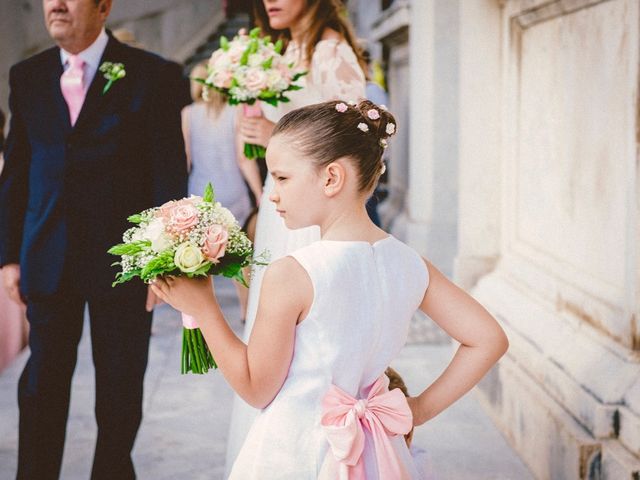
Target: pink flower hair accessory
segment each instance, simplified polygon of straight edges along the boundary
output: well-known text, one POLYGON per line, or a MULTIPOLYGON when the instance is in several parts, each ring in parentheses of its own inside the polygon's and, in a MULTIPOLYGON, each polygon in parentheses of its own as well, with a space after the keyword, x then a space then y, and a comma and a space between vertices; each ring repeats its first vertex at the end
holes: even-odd
POLYGON ((358 129, 365 133, 369 131, 369 128, 367 124, 363 122, 360 122, 357 126, 358 129))
POLYGON ((378 120, 380 117, 378 110, 374 109, 369 109, 367 112, 367 117, 372 120, 378 120))
POLYGON ((388 135, 392 135, 395 133, 396 127, 394 123, 388 123, 385 128, 385 130, 388 135))
POLYGON ((345 103, 341 102, 339 104, 338 102, 335 106, 336 111, 343 113, 347 111, 348 107, 345 103))

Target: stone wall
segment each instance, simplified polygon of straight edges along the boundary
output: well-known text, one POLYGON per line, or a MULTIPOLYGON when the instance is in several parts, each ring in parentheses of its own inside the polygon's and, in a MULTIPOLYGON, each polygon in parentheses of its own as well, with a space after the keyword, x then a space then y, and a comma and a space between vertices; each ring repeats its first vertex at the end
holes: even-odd
POLYGON ((463 39, 474 39, 462 61, 462 71, 477 72, 486 88, 494 80, 497 86, 482 96, 473 76, 463 75, 462 181, 461 198, 466 198, 460 217, 462 246, 458 261, 461 280, 469 284, 479 277, 474 293, 503 323, 512 344, 508 355, 480 385, 480 399, 539 479, 585 478, 636 479, 640 471, 640 372, 638 330, 639 241, 638 226, 638 155, 637 146, 639 11, 637 0, 593 0, 555 1, 512 0, 496 4, 469 1, 461 15, 463 39), (496 269, 485 275, 494 259, 495 232, 500 232, 496 269), (496 124, 501 138, 482 147, 479 138, 495 139, 496 124), (497 51, 495 32, 500 31, 500 45, 497 51), (473 180, 482 188, 469 189, 473 180), (485 188, 493 178, 494 189, 485 188), (498 163, 486 157, 490 151, 498 163), (477 56, 488 59, 480 65, 477 56), (487 247, 479 250, 484 237, 487 247), (484 203, 494 209, 476 207, 484 203))

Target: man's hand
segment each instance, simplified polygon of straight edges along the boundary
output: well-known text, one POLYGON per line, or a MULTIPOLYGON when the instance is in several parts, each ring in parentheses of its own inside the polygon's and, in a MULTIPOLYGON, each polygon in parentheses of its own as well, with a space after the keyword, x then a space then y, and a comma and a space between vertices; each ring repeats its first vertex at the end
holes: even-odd
POLYGON ((146 306, 145 307, 147 312, 152 312, 155 306, 164 303, 152 290, 150 285, 148 288, 148 290, 146 302, 146 306))
POLYGON ((2 269, 3 285, 10 299, 22 307, 25 307, 25 302, 19 288, 20 274, 20 268, 19 264, 6 264, 2 269))

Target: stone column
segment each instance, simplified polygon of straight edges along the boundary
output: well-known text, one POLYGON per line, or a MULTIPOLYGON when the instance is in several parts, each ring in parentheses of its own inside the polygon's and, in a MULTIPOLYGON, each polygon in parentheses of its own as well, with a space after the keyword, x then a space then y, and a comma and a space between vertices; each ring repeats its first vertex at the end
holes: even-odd
POLYGON ((408 190, 405 223, 407 242, 430 260, 448 276, 452 275, 454 258, 457 248, 458 177, 458 131, 459 127, 458 88, 459 77, 458 66, 459 49, 458 30, 459 2, 455 0, 431 0, 412 3, 410 35, 410 84, 409 151, 408 190))
POLYGON ((494 268, 500 251, 501 175, 500 153, 501 83, 500 45, 501 9, 495 0, 467 0, 460 2, 459 109, 460 127, 458 141, 459 154, 458 229, 458 250, 455 262, 455 280, 461 287, 470 288, 475 284, 478 278, 494 268))

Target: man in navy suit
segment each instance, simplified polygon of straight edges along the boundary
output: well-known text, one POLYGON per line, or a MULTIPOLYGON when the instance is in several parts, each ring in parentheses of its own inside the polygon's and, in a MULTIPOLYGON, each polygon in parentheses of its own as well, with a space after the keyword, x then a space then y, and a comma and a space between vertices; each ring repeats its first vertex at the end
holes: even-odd
POLYGON ((5 166, 0 179, 0 264, 5 287, 16 302, 25 302, 30 326, 30 357, 19 382, 18 395, 20 409, 18 477, 40 480, 59 477, 68 413, 70 390, 86 304, 89 310, 93 359, 96 372, 96 416, 98 432, 91 478, 135 479, 131 451, 142 417, 142 384, 147 361, 153 302, 144 284, 133 282, 112 289, 116 268, 109 266, 117 259, 106 253, 109 247, 121 241, 128 215, 186 194, 186 163, 180 125, 180 110, 189 94, 179 66, 152 54, 117 42, 104 28, 113 0, 43 0, 46 27, 57 45, 12 67, 10 74, 11 129, 5 147, 5 166), (126 75, 117 79, 105 90, 107 80, 99 69, 104 62, 123 63, 126 75))

